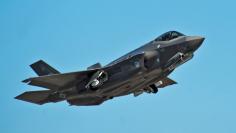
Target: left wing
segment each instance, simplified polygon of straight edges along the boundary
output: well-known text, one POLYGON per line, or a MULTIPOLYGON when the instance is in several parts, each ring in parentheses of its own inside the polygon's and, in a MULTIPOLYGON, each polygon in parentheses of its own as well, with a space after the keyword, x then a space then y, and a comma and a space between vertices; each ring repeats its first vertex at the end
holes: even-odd
POLYGON ((159 89, 160 88, 164 88, 164 87, 176 84, 178 83, 173 80, 167 77, 163 78, 162 80, 158 80, 158 82, 154 81, 154 84, 152 84, 148 86, 147 85, 144 89, 138 90, 134 90, 133 93, 135 97, 136 97, 140 95, 144 92, 151 93, 157 93, 159 89))

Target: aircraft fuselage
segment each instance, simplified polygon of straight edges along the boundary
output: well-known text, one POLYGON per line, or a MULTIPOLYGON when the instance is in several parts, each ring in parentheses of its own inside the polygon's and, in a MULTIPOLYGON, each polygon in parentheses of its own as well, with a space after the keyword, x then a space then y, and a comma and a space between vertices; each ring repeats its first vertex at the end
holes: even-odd
POLYGON ((159 89, 171 85, 176 84, 176 82, 166 77, 178 67, 193 58, 194 53, 204 41, 204 37, 194 36, 187 36, 175 31, 170 31, 160 36, 154 40, 135 50, 123 56, 103 67, 101 67, 100 62, 89 67, 87 71, 74 72, 62 74, 58 71, 42 61, 37 62, 31 65, 31 66, 40 77, 30 78, 22 81, 29 84, 50 89, 45 91, 26 92, 16 97, 18 99, 38 104, 42 104, 50 102, 57 102, 65 100, 71 105, 85 106, 92 105, 99 105, 105 101, 115 97, 133 94, 137 96, 143 93, 157 93, 159 89))

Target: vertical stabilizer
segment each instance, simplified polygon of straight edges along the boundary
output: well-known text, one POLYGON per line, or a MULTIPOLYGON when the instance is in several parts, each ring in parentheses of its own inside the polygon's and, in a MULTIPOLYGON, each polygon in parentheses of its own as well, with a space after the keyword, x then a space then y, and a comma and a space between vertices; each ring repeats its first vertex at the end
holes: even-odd
POLYGON ((29 66, 36 72, 36 74, 39 76, 41 76, 55 74, 59 74, 60 72, 52 67, 42 60, 40 60, 36 62, 29 66))

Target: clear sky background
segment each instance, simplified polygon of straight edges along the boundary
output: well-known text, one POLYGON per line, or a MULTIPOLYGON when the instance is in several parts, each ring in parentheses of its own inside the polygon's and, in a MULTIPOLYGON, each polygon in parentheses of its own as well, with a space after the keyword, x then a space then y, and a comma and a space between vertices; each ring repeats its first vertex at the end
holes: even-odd
POLYGON ((236 36, 236 4, 235 0, 227 0, 221 1, 209 0, 117 0, 13 0, 0 0, 0 7, 0 105, 0 133, 7 133, 106 133, 184 133, 236 133, 236 80, 235 76, 236 60, 236 36), (121 97, 104 103, 100 106, 90 107, 71 107, 65 102, 40 106, 16 100, 13 98, 25 91, 37 90, 42 88, 32 87, 21 83, 22 80, 37 75, 27 66, 41 58, 62 72, 66 72, 84 70, 88 66, 100 61, 104 65, 130 51, 142 45, 169 30, 177 30, 188 35, 200 35, 206 37, 204 44, 196 53, 194 59, 177 69, 170 77, 179 83, 161 90, 157 95, 145 94, 136 98, 132 96, 121 97))

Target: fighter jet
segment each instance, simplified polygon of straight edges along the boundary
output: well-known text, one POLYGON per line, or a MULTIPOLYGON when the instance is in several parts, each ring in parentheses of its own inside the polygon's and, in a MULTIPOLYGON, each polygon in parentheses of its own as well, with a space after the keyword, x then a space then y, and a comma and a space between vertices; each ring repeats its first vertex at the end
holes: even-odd
POLYGON ((46 89, 47 90, 35 91, 28 91, 14 98, 40 105, 47 103, 54 103, 66 100, 70 105, 81 106, 86 106, 99 105, 108 100, 118 97, 132 94, 136 97, 144 93, 157 93, 160 88, 162 88, 178 83, 168 77, 177 67, 192 59, 195 51, 200 47, 204 40, 204 38, 199 36, 188 36, 176 31, 170 31, 165 33, 148 43, 133 51, 102 67, 101 63, 97 63, 87 68, 87 70, 67 73, 61 73, 41 60, 31 65, 31 67, 39 77, 34 77, 24 80, 23 82, 33 86, 38 86, 46 89))

